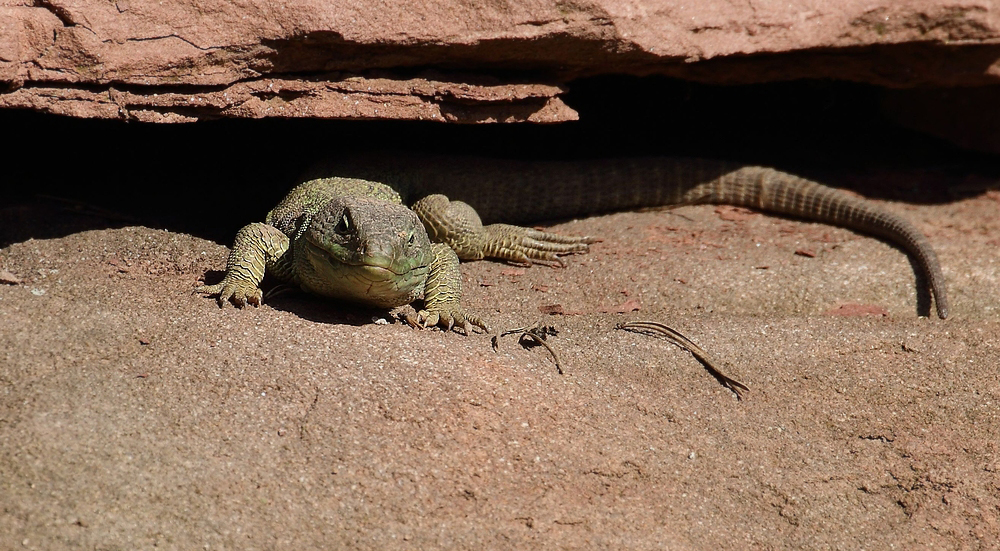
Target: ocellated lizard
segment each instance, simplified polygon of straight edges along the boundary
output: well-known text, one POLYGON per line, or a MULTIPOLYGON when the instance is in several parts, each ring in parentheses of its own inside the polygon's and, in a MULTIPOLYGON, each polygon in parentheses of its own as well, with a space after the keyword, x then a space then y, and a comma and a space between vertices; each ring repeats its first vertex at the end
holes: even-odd
POLYGON ((249 224, 240 230, 228 259, 225 277, 219 284, 199 287, 196 291, 218 295, 220 305, 228 301, 240 307, 261 302, 260 287, 265 271, 314 294, 388 309, 424 299, 416 321, 422 325, 467 328, 467 322, 487 329, 487 323, 462 309, 459 261, 489 258, 526 263, 536 260, 562 262, 558 255, 587 251, 594 238, 562 236, 523 227, 490 222, 527 223, 621 210, 682 204, 717 203, 737 205, 841 226, 883 238, 911 254, 930 287, 940 319, 948 316, 945 282, 935 254, 927 240, 912 224, 874 203, 806 179, 766 167, 738 165, 704 159, 656 158, 538 163, 468 158, 420 158, 395 155, 378 158, 354 159, 318 167, 313 175, 337 175, 309 179, 295 188, 267 216, 264 223, 249 224))

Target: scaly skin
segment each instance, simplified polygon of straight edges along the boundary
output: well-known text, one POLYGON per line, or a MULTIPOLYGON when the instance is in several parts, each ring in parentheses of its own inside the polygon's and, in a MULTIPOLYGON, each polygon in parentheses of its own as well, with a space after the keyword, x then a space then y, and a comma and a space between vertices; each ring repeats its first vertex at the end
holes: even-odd
POLYGON ((829 223, 885 238, 913 255, 932 292, 939 317, 947 318, 948 310, 944 279, 935 254, 924 236, 908 222, 873 203, 805 179, 765 167, 733 165, 709 160, 660 158, 562 163, 529 163, 480 159, 393 158, 359 159, 318 168, 321 174, 337 174, 344 177, 311 179, 295 188, 261 223, 247 225, 238 233, 222 283, 196 289, 240 306, 261 303, 259 286, 265 271, 318 295, 387 308, 404 305, 422 297, 424 304, 415 321, 420 324, 467 328, 468 323, 489 330, 485 322, 462 309, 459 261, 489 258, 525 263, 535 260, 563 263, 559 255, 586 251, 593 238, 561 236, 506 224, 483 225, 480 219, 526 222, 637 208, 700 203, 725 203, 829 223), (416 198, 411 211, 402 204, 416 198))
MULTIPOLYGON (((228 259, 225 277, 219 284, 199 286, 195 291, 217 296, 220 306, 230 301, 238 307, 261 304, 260 284, 266 272, 319 296, 382 308, 395 308, 423 298, 424 307, 412 322, 425 326, 459 327, 467 331, 470 324, 491 332, 486 322, 461 308, 461 279, 458 256, 454 249, 443 243, 431 243, 423 224, 414 211, 402 205, 398 193, 379 183, 347 178, 322 178, 308 181, 296 187, 268 214, 264 223, 251 223, 240 230, 228 259)), ((489 249, 495 257, 514 260, 555 260, 552 250, 561 253, 585 250, 590 238, 568 238, 552 236, 556 244, 546 243, 546 233, 525 229, 532 237, 523 245, 521 239, 501 236, 501 243, 489 243, 489 249)))

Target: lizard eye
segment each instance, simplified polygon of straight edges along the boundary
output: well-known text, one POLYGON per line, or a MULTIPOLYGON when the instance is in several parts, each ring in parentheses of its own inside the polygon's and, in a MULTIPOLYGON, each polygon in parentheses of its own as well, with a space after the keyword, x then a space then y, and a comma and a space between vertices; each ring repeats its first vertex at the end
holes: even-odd
POLYGON ((351 232, 352 226, 351 222, 346 212, 345 212, 338 223, 333 230, 340 235, 345 235, 351 232))
POLYGON ((408 244, 412 245, 415 241, 415 235, 411 233, 408 240, 408 244))

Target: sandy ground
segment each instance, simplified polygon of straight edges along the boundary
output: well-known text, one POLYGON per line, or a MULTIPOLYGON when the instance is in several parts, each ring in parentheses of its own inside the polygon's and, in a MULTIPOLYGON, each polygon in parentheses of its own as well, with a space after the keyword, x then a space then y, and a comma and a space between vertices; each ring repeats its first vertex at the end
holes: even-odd
POLYGON ((570 256, 567 269, 474 262, 463 267, 469 305, 502 329, 542 320, 560 331, 548 341, 563 361, 562 376, 543 347, 523 348, 507 336, 494 354, 487 336, 415 330, 376 312, 354 310, 301 295, 282 295, 259 309, 222 308, 190 291, 201 278, 224 266, 226 247, 196 237, 141 227, 87 231, 11 244, 0 253, 0 361, 0 549, 783 549, 983 549, 1000 547, 1000 284, 1000 193, 933 205, 886 203, 927 233, 941 258, 952 298, 952 319, 919 318, 912 266, 898 249, 848 231, 716 206, 685 207, 669 212, 623 213, 560 224, 555 231, 602 236, 589 255, 570 256), (730 375, 751 387, 743 402, 718 384, 690 354, 658 339, 614 330, 615 323, 633 319, 661 320, 681 331, 723 361, 730 375))

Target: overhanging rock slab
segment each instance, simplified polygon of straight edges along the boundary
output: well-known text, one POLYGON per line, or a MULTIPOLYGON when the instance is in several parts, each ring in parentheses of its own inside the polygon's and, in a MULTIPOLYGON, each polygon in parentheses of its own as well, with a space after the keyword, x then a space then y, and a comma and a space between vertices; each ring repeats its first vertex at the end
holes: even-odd
POLYGON ((175 122, 222 117, 286 117, 435 120, 454 122, 560 122, 577 117, 559 98, 573 78, 606 74, 665 75, 711 83, 743 83, 806 78, 834 78, 898 88, 972 86, 1000 83, 1000 6, 985 0, 931 1, 818 0, 794 2, 767 0, 738 4, 717 0, 698 2, 599 0, 584 2, 549 2, 525 0, 479 4, 441 0, 434 2, 405 0, 383 4, 360 1, 167 0, 152 3, 123 0, 0 0, 0 107, 24 108, 73 116, 175 122))

